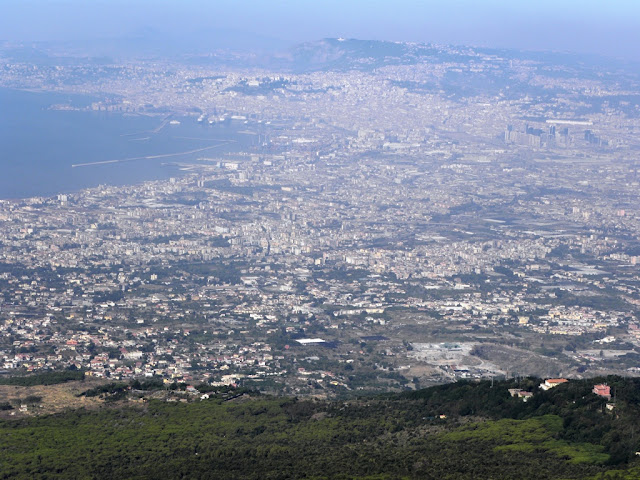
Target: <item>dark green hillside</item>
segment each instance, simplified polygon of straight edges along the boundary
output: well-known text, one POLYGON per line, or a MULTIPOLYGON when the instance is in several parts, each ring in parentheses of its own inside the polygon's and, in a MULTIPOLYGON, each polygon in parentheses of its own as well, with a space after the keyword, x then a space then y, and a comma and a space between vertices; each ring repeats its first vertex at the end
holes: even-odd
POLYGON ((605 380, 615 389, 617 406, 612 413, 605 408, 606 401, 589 392, 595 382, 574 381, 544 392, 533 389, 541 381, 529 378, 516 386, 535 391, 535 396, 526 403, 509 395, 507 389, 516 387, 515 382, 456 383, 404 394, 339 402, 244 396, 230 401, 216 398, 188 403, 152 401, 140 407, 110 408, 97 411, 70 411, 60 415, 0 422, 0 478, 168 478, 257 479, 320 478, 529 479, 640 478, 635 452, 640 449, 640 381, 613 377, 605 380))
POLYGON ((63 371, 54 371, 31 375, 6 377, 0 377, 0 385, 32 386, 39 385, 52 385, 77 380, 84 381, 85 377, 85 372, 82 370, 67 370, 63 371))

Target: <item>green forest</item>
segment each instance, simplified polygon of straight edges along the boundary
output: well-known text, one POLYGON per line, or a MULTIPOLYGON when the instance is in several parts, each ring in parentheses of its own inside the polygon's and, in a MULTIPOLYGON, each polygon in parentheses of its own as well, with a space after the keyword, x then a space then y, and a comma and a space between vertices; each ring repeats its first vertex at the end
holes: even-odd
POLYGON ((640 411, 640 379, 609 378, 574 380, 547 391, 536 389, 541 380, 533 378, 499 382, 461 382, 408 392, 340 401, 271 397, 249 392, 242 395, 212 394, 209 399, 178 402, 117 403, 97 410, 75 410, 53 415, 0 422, 0 478, 139 479, 175 478, 204 479, 400 479, 640 479, 640 411), (607 382, 615 398, 608 400, 591 393, 594 383, 607 382), (535 393, 527 402, 509 395, 508 388, 521 388, 535 393))

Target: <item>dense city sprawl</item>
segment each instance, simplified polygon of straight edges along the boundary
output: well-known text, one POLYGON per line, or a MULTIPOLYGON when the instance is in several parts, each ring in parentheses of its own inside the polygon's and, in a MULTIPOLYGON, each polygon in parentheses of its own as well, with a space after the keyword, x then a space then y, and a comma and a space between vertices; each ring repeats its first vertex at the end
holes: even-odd
MULTIPOLYGON (((221 124, 240 125, 251 139, 245 152, 216 155, 215 150, 172 159, 185 171, 181 177, 129 186, 103 186, 46 198, 0 201, 0 365, 6 374, 68 369, 85 371, 85 376, 121 380, 159 378, 168 383, 238 385, 265 391, 328 396, 411 388, 458 379, 528 375, 581 377, 607 373, 637 374, 640 368, 640 224, 639 203, 640 89, 637 78, 614 69, 549 63, 524 55, 440 47, 417 54, 418 46, 390 44, 382 57, 365 57, 352 41, 327 40, 314 47, 341 55, 344 61, 298 72, 146 62, 108 65, 32 65, 7 59, 1 63, 2 86, 88 94, 98 98, 86 109, 130 115, 157 115, 158 130, 184 123, 221 124)), ((77 168, 102 168, 89 160, 77 168)))

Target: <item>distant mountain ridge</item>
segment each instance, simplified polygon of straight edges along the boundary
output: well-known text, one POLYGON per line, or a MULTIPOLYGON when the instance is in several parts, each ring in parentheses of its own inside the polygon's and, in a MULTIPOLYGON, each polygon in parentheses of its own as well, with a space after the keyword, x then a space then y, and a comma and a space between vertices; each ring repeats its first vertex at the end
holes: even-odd
POLYGON ((485 62, 518 60, 556 64, 570 65, 584 69, 596 64, 621 68, 630 66, 629 63, 594 55, 576 54, 564 52, 554 52, 528 51, 456 45, 446 45, 423 43, 335 38, 326 38, 317 41, 307 42, 297 45, 290 50, 290 59, 297 69, 324 69, 332 70, 355 69, 367 70, 392 65, 409 65, 423 63, 467 62, 475 60, 485 62))
POLYGON ((389 65, 414 64, 425 60, 434 61, 441 61, 443 51, 430 45, 371 40, 327 38, 317 41, 304 43, 295 47, 292 52, 292 61, 297 68, 316 69, 369 69, 389 65))
POLYGON ((94 40, 87 42, 40 42, 0 46, 0 55, 11 60, 39 63, 76 63, 78 58, 87 61, 97 57, 102 62, 108 59, 163 58, 179 62, 215 65, 239 68, 261 68, 294 72, 363 70, 368 71, 387 66, 427 63, 504 62, 516 60, 568 65, 581 71, 590 70, 593 65, 640 70, 637 65, 598 56, 553 52, 542 52, 378 40, 327 38, 289 46, 282 40, 231 30, 204 30, 188 33, 182 36, 170 35, 154 29, 144 29, 123 37, 94 40))

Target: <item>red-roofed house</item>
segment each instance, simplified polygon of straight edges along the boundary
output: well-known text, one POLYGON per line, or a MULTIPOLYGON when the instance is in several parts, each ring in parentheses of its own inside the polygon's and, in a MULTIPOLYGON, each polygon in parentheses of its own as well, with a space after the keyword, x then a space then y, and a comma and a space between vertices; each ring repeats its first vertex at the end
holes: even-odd
POLYGON ((605 384, 596 384, 598 385, 594 385, 592 392, 599 396, 600 396, 607 399, 611 399, 611 397, 610 386, 609 386, 605 384))
POLYGON ((567 379, 561 378, 557 378, 553 379, 546 379, 545 382, 540 385, 541 390, 548 390, 557 386, 563 383, 567 383, 568 381, 567 379))

